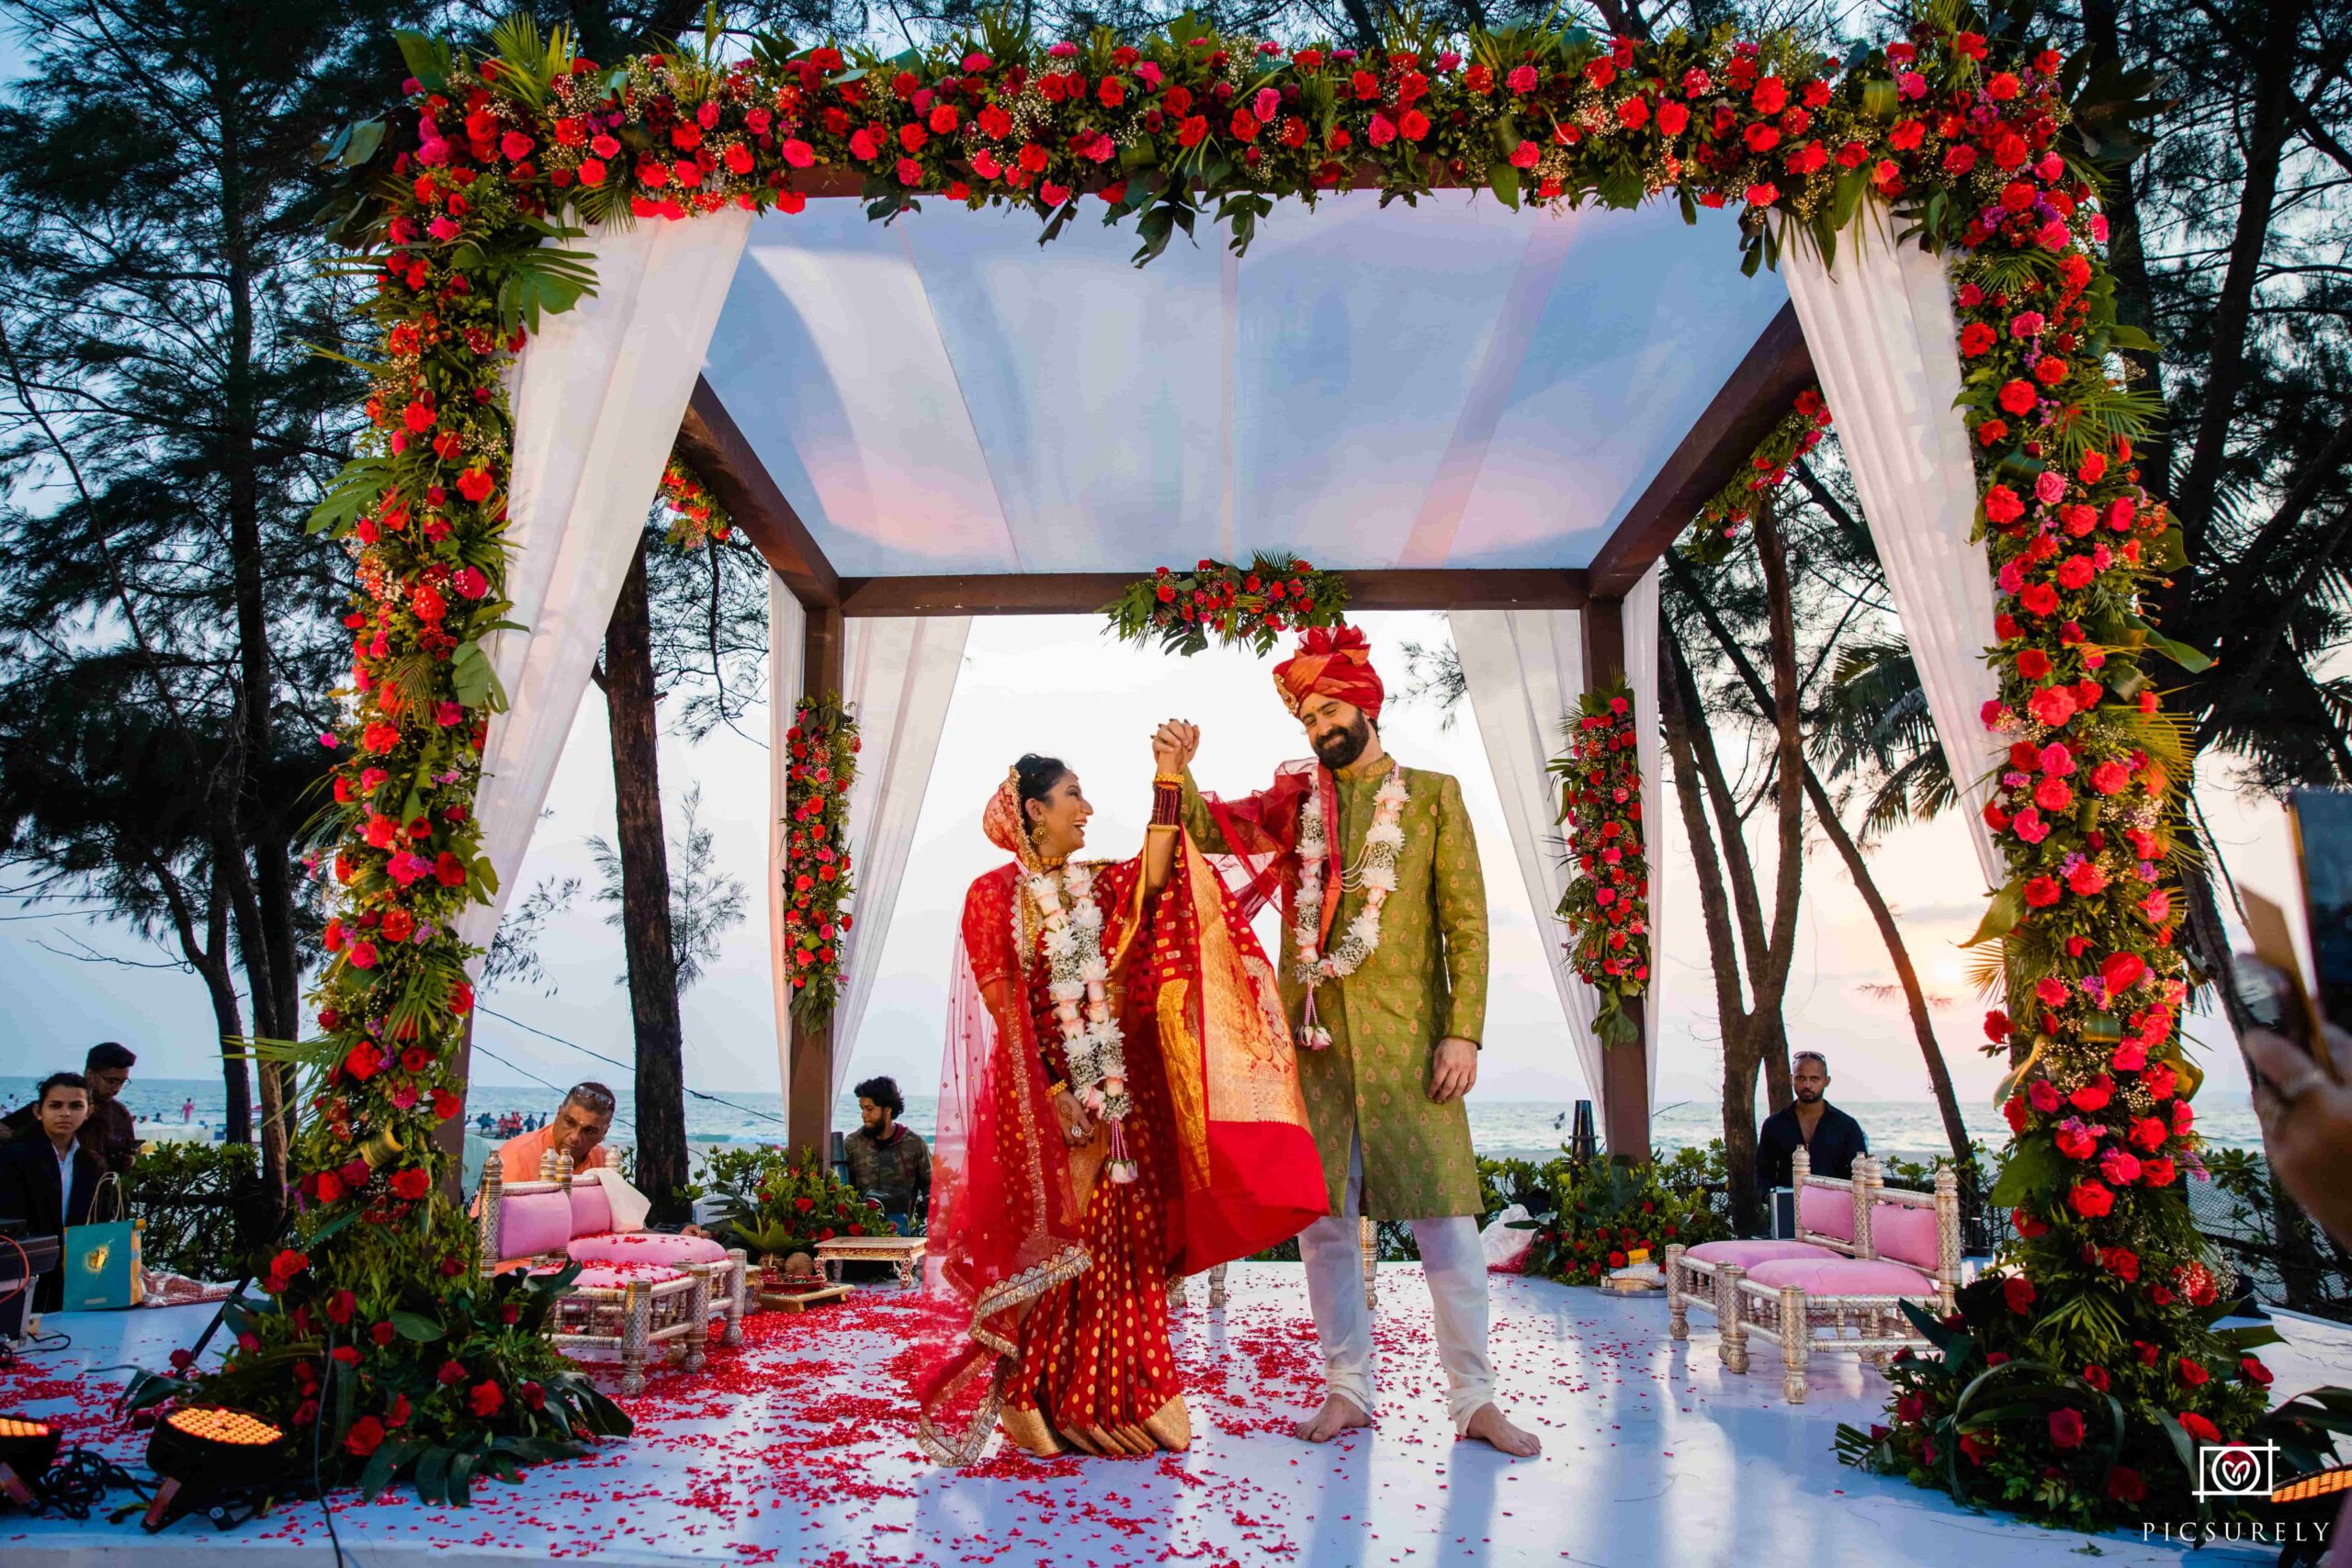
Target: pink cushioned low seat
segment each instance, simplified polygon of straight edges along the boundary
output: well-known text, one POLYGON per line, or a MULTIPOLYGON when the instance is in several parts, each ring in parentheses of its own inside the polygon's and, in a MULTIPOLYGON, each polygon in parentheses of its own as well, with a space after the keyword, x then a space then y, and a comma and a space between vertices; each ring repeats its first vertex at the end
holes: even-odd
MULTIPOLYGON (((592 1290, 619 1290, 633 1282, 651 1286, 666 1283, 686 1278, 681 1270, 664 1266, 647 1264, 629 1264, 616 1267, 584 1266, 573 1282, 575 1288, 592 1290)), ((558 1271, 550 1269, 532 1269, 534 1275, 550 1274, 558 1271)))
POLYGON ((577 1236, 598 1235, 614 1231, 609 1196, 600 1180, 575 1181, 571 1190, 571 1234, 577 1236))
POLYGON ((1713 1241, 1690 1247, 1685 1252, 1684 1258, 1715 1266, 1729 1264, 1750 1269, 1768 1262, 1785 1259, 1829 1260, 1841 1255, 1816 1244, 1786 1239, 1758 1239, 1713 1241))
POLYGON ((624 1233, 583 1237, 571 1241, 567 1249, 569 1258, 585 1263, 654 1263, 676 1266, 727 1262, 727 1249, 709 1238, 655 1233, 624 1233))
POLYGON ((1872 1205, 1872 1249, 1883 1258, 1902 1261, 1931 1272, 1938 1267, 1939 1232, 1936 1212, 1925 1207, 1881 1202, 1872 1205))
POLYGON ((503 1195, 501 1200, 498 1242, 503 1259, 514 1259, 562 1251, 573 1235, 571 1203, 560 1190, 503 1195))
POLYGON ((1826 1260, 1784 1259, 1763 1263, 1747 1273, 1748 1281, 1775 1290, 1794 1286, 1813 1296, 1932 1296, 1938 1289, 1933 1280, 1914 1268, 1888 1260, 1834 1258, 1826 1260))
POLYGON ((1830 1235, 1850 1243, 1855 1237, 1853 1201, 1849 1191, 1820 1187, 1808 1183, 1799 1192, 1799 1226, 1801 1230, 1830 1235))

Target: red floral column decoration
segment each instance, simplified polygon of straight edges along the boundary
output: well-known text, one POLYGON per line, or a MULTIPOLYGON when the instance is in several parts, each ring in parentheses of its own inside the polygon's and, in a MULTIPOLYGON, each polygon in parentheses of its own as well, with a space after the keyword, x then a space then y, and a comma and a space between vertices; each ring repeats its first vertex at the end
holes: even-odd
POLYGON ((1631 690, 1623 677, 1580 697, 1580 715, 1565 727, 1569 749, 1548 765, 1561 782, 1561 819, 1570 823, 1567 854, 1576 873, 1555 911, 1569 928, 1568 952, 1577 971, 1600 998, 1594 1032, 1607 1044, 1631 1043, 1639 1038, 1638 1009, 1650 979, 1647 863, 1642 812, 1642 780, 1631 690))
POLYGON ((1129 585, 1104 612, 1121 640, 1145 645, 1157 641, 1165 651, 1189 656, 1206 649, 1213 636, 1221 647, 1246 647, 1262 657, 1285 631, 1344 625, 1348 593, 1344 579, 1338 572, 1316 570, 1309 562, 1285 554, 1260 553, 1245 567, 1204 558, 1184 572, 1164 567, 1129 585))
POLYGON ((801 698, 786 739, 788 749, 786 854, 782 874, 785 942, 795 1016, 806 1023, 820 1022, 831 1013, 842 982, 842 954, 854 919, 848 908, 854 885, 849 836, 849 800, 860 744, 855 718, 836 693, 801 698))

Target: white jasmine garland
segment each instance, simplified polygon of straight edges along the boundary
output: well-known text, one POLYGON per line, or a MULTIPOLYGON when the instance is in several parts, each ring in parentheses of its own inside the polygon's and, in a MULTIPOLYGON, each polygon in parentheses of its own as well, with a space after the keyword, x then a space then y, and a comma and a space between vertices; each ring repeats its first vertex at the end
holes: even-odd
POLYGON ((1301 872, 1295 904, 1295 975, 1308 989, 1306 1016, 1300 1031, 1300 1044, 1310 1049, 1329 1048, 1332 1041, 1328 1030, 1314 1021, 1313 990, 1324 981, 1343 978, 1355 972, 1378 946, 1383 906, 1396 886, 1396 862, 1405 838, 1400 818, 1409 796, 1400 769, 1392 761, 1389 773, 1374 795, 1374 819, 1366 833, 1359 876, 1367 898, 1329 954, 1320 952, 1321 920, 1329 853, 1323 775, 1303 805, 1299 847, 1301 872))
POLYGON ((1108 1079, 1125 1080, 1124 1035, 1110 1011, 1107 989, 1108 965, 1100 947, 1104 917, 1094 898, 1092 866, 1071 863, 1060 873, 1034 874, 1024 879, 1027 895, 1037 913, 1049 968, 1048 995, 1053 1001, 1072 1089, 1094 1110, 1115 1121, 1128 1109, 1125 1093, 1108 1094, 1100 1087, 1108 1079))

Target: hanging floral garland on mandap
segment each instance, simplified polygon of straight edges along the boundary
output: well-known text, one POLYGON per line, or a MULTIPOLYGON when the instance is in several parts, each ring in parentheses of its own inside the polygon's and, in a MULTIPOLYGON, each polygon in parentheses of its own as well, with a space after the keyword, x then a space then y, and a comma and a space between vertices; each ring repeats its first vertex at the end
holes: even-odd
MULTIPOLYGON (((326 964, 315 987, 321 1034, 292 1052, 311 1074, 298 1156, 307 1211, 226 1364, 199 1388, 302 1426, 326 1418, 332 1462, 439 1474, 485 1442, 570 1442, 605 1418, 554 1389, 563 1363, 492 1294, 450 1289, 474 1268, 472 1232, 438 1191, 433 1130, 462 1108, 457 1046, 471 1000, 456 918, 496 890, 471 813, 487 721, 503 704, 481 640, 506 623, 504 518, 512 423, 502 376, 541 320, 594 287, 582 223, 683 218, 729 206, 794 213, 814 194, 862 196, 877 220, 936 200, 1033 209, 1051 238, 1091 195, 1110 222, 1135 219, 1142 262, 1208 215, 1244 250, 1274 202, 1360 185, 1399 197, 1476 185, 1508 205, 1735 208, 1747 271, 1792 240, 1828 251, 1866 199, 1890 202, 1925 243, 1953 255, 1984 516, 2005 605, 1995 724, 2014 747, 1996 810, 2014 873, 1984 935, 2006 942, 2008 1014, 2032 1058, 2000 1194, 2021 1212, 2015 1281, 1973 1291, 1939 1384, 1924 1377, 1857 1457, 1943 1484, 1964 1384, 1990 1351, 2088 1383, 2093 1359, 2130 1414, 2112 1451, 2019 1416, 1968 1434, 2008 1506, 2071 1522, 2119 1517, 2135 1485, 2161 1503, 2187 1500, 2192 1435, 2242 1435, 2260 1411, 2259 1379, 2213 1325, 2177 1177, 2196 1156, 2176 1027, 2184 987, 2171 900, 2184 757, 2139 661, 2159 639, 2136 611, 2140 587, 2177 556, 2177 538, 2131 464, 2145 400, 2109 384, 2106 354, 2142 340, 2114 321, 2092 162, 2127 150, 2114 82, 1943 3, 1902 39, 1832 60, 1785 33, 1743 41, 1727 28, 1644 42, 1535 25, 1449 39, 1404 20, 1372 51, 1211 34, 1188 17, 1145 39, 1041 42, 994 12, 952 47, 888 58, 763 37, 724 60, 717 38, 603 68, 514 17, 478 54, 404 33, 406 114, 348 130, 327 151, 349 183, 331 219, 383 333, 366 440, 313 518, 351 550, 353 662, 338 730, 326 964), (358 1449, 400 1413, 402 1446, 358 1449)), ((1182 645, 1207 637, 1194 617, 1141 626, 1182 645)))
POLYGON ((1204 558, 1189 572, 1159 567, 1151 576, 1135 581, 1103 612, 1119 639, 1142 646, 1157 640, 1164 651, 1188 656, 1206 649, 1213 635, 1221 647, 1244 647, 1262 657, 1283 633, 1343 625, 1349 592, 1340 573, 1317 570, 1309 562, 1283 554, 1259 553, 1246 567, 1204 558))
POLYGON ((715 541, 725 544, 732 536, 732 518, 684 459, 673 455, 666 463, 658 487, 657 501, 671 519, 668 536, 671 544, 684 549, 698 549, 715 541))
POLYGON ((1582 696, 1577 716, 1565 727, 1570 747, 1548 767, 1561 780, 1561 818, 1571 824, 1566 851, 1575 874, 1555 912, 1569 927, 1568 951, 1576 970, 1600 998, 1594 1032, 1606 1044, 1630 1043, 1638 1038, 1640 998, 1649 987, 1651 954, 1648 921, 1649 869, 1642 812, 1642 780, 1632 690, 1622 677, 1582 696))

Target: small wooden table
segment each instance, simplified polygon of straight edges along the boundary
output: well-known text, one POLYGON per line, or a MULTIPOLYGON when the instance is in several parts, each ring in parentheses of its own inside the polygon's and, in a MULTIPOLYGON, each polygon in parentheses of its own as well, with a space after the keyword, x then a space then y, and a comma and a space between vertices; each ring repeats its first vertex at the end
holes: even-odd
POLYGON ((846 1261, 876 1261, 890 1264, 902 1288, 913 1287, 926 1247, 925 1236, 865 1236, 862 1237, 837 1237, 817 1243, 816 1257, 828 1280, 840 1283, 840 1266, 846 1261))

